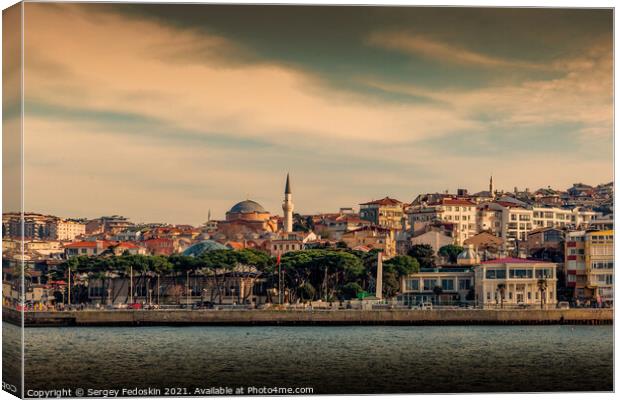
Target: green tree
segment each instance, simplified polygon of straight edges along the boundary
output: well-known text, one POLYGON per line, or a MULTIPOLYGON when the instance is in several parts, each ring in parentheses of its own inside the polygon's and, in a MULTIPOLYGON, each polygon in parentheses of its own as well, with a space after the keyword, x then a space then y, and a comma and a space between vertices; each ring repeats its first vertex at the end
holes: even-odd
MULTIPOLYGON (((400 281, 408 275, 419 271, 419 265, 416 259, 412 257, 404 255, 396 256, 388 260, 383 263, 383 292, 386 297, 394 297, 400 290, 400 281)), ((376 266, 374 270, 376 274, 376 266)))
MULTIPOLYGON (((327 301, 334 299, 337 294, 341 294, 342 287, 347 283, 356 281, 364 272, 364 267, 362 261, 354 255, 346 251, 327 249, 314 249, 287 253, 281 258, 281 265, 283 272, 285 284, 291 293, 291 301, 304 298, 312 292, 309 288, 308 283, 315 291, 312 299, 321 298, 327 301)), ((273 273, 277 275, 277 269, 274 265, 273 273)))
POLYGON ((408 255, 414 258, 418 261, 420 268, 435 268, 435 256, 433 248, 427 244, 419 244, 411 247, 412 248, 408 251, 408 255))
POLYGON ((362 288, 358 283, 354 282, 350 282, 346 284, 345 284, 342 289, 342 293, 345 299, 355 299, 357 296, 357 294, 363 292, 362 288))
POLYGON ((419 272, 420 266, 419 262, 414 258, 410 256, 406 255, 398 255, 388 260, 383 264, 386 266, 393 267, 397 274, 398 278, 414 273, 419 272))
POLYGON ((445 257, 450 263, 455 264, 457 263, 457 259, 458 255, 465 249, 461 246, 456 245, 452 244, 449 244, 451 245, 446 245, 441 247, 438 252, 439 255, 445 257))

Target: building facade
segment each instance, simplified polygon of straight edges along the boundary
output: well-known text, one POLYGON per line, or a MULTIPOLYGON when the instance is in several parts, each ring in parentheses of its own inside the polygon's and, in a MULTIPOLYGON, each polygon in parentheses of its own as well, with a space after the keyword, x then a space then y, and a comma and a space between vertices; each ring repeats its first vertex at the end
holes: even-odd
POLYGON ((453 232, 455 243, 461 245, 468 238, 477 233, 476 216, 476 204, 472 201, 468 199, 456 198, 442 198, 437 202, 410 207, 407 212, 409 224, 413 230, 417 231, 425 226, 437 221, 453 224, 453 232))
POLYGON ((347 232, 342 235, 341 239, 349 248, 364 247, 371 249, 379 249, 383 251, 386 258, 396 255, 396 243, 394 231, 395 230, 378 226, 368 226, 347 232))
POLYGON ((386 196, 385 198, 378 200, 360 204, 360 218, 369 221, 373 224, 381 227, 395 229, 397 230, 402 228, 402 220, 404 215, 403 210, 403 203, 395 199, 386 196))
POLYGON ((476 301, 478 305, 484 308, 509 307, 534 307, 555 308, 557 301, 557 279, 556 274, 557 264, 517 258, 505 258, 482 262, 475 270, 475 281, 476 301))

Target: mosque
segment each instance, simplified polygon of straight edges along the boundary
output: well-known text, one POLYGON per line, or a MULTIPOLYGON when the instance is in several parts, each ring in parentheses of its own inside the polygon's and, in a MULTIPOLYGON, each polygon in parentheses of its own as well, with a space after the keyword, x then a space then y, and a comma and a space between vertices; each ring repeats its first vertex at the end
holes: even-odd
MULTIPOLYGON (((262 205, 255 201, 249 199, 240 202, 231 207, 226 213, 225 220, 218 223, 218 235, 232 240, 247 239, 258 239, 266 235, 277 233, 279 229, 280 218, 276 216, 272 216, 262 205)), ((283 232, 292 232, 293 222, 293 213, 294 205, 292 202, 292 194, 289 175, 287 174, 284 197, 282 208, 284 213, 281 224, 283 232)))

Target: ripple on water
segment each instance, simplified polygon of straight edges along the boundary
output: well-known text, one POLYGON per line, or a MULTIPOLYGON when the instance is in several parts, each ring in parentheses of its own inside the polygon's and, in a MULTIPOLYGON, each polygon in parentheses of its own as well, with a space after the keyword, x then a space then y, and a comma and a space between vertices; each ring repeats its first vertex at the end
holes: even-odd
POLYGON ((28 388, 77 387, 110 388, 150 386, 159 387, 180 385, 203 387, 212 385, 235 386, 313 386, 316 393, 424 393, 435 392, 612 390, 613 344, 613 326, 499 326, 387 327, 353 326, 349 327, 182 327, 96 328, 92 327, 34 328, 26 330, 26 384, 28 388))

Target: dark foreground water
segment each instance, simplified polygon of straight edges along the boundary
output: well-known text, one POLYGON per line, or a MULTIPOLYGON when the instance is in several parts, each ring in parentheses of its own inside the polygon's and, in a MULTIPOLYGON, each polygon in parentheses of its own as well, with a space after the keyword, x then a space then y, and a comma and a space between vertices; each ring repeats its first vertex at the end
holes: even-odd
MULTIPOLYGON (((467 326, 383 327, 372 326, 346 327, 165 327, 115 328, 75 327, 26 329, 25 389, 72 388, 110 389, 133 388, 187 388, 187 394, 195 394, 195 388, 238 387, 312 387, 315 393, 404 393, 514 391, 613 391, 613 326, 560 326, 467 326)), ((18 329, 4 323, 4 329, 18 329)))

